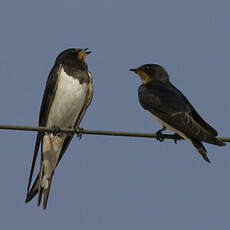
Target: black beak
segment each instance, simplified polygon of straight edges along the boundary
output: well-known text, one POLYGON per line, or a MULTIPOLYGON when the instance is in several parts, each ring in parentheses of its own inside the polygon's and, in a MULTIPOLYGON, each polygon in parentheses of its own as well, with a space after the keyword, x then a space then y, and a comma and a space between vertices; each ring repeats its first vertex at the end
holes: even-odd
POLYGON ((137 72, 137 68, 133 69, 128 69, 131 71, 136 73, 137 72))
POLYGON ((84 49, 85 53, 88 55, 89 54, 93 52, 88 50, 89 48, 86 48, 84 49), (88 51, 87 50, 88 50, 88 51))

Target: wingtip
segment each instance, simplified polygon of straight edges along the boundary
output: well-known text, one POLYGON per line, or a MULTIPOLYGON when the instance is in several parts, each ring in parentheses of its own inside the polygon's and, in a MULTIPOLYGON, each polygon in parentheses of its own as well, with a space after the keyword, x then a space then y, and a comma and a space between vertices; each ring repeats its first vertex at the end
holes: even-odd
POLYGON ((217 142, 219 146, 227 146, 225 145, 227 144, 222 141, 217 139, 217 142))
POLYGON ((25 200, 25 203, 27 203, 31 200, 28 199, 28 195, 25 200))
POLYGON ((211 164, 211 162, 207 156, 206 154, 206 157, 203 157, 205 161, 211 164))
POLYGON ((47 204, 48 203, 43 203, 43 210, 46 210, 47 204))
POLYGON ((36 178, 32 187, 30 190, 27 190, 27 194, 26 196, 25 203, 27 203, 33 199, 34 197, 38 192, 38 175, 37 178, 36 178))

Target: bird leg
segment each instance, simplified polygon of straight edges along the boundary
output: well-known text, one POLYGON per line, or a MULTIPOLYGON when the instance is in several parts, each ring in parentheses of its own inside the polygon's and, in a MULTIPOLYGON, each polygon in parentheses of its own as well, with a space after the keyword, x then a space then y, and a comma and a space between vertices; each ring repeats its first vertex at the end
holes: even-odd
POLYGON ((77 128, 78 133, 77 131, 77 136, 79 139, 80 141, 82 137, 83 132, 84 134, 84 129, 80 127, 77 128))
POLYGON ((174 142, 176 145, 178 140, 179 141, 183 139, 181 136, 176 133, 174 133, 174 142))
POLYGON ((155 133, 157 137, 156 138, 158 141, 163 142, 164 140, 165 139, 163 133, 162 135, 162 131, 166 130, 166 128, 164 125, 163 128, 159 130, 155 133))

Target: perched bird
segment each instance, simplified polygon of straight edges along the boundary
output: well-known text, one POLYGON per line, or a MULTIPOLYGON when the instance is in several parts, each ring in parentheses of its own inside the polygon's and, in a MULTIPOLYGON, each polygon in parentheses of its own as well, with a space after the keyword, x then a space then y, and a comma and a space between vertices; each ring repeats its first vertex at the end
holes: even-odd
POLYGON ((43 194, 43 208, 46 208, 54 171, 71 141, 73 134, 58 132, 59 128, 78 128, 81 121, 87 109, 91 102, 93 94, 93 87, 92 76, 90 72, 88 72, 88 67, 85 60, 87 55, 92 52, 87 49, 77 49, 71 48, 64 51, 57 56, 55 63, 48 77, 45 90, 42 101, 39 119, 39 126, 53 127, 55 131, 51 133, 47 132, 43 133, 39 132, 37 136, 29 179, 27 190, 27 196, 25 202, 29 202, 38 192, 38 205, 39 207, 43 194), (37 156, 40 145, 41 143, 41 153, 40 170, 31 189, 30 188, 37 156))
POLYGON ((175 133, 176 140, 183 138, 193 145, 198 151, 204 159, 205 161, 210 162, 207 156, 207 152, 201 141, 220 146, 224 146, 226 144, 216 138, 218 132, 202 119, 188 100, 169 80, 169 75, 165 69, 161 66, 156 64, 146 64, 134 69, 129 69, 139 75, 142 81, 142 85, 139 86, 138 95, 141 106, 146 110, 148 110, 163 127, 157 132, 158 140, 163 141, 163 134, 160 132, 167 129, 175 133))

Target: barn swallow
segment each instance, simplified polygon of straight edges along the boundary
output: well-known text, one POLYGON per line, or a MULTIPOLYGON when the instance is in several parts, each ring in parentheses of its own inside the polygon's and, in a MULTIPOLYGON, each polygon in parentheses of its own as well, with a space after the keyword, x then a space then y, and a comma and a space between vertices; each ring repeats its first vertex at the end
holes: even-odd
MULTIPOLYGON (((55 63, 48 77, 40 109, 39 126, 51 127, 62 128, 78 128, 81 121, 87 109, 91 102, 93 95, 93 87, 92 76, 90 72, 88 72, 88 66, 85 60, 87 55, 92 52, 87 49, 77 49, 71 48, 64 51, 57 56, 55 63)), ((51 133, 47 132, 43 133, 39 132, 37 136, 29 179, 27 190, 27 196, 25 202, 29 202, 38 193, 38 207, 40 204, 43 195, 43 208, 46 208, 54 171, 71 141, 73 134, 65 133, 51 133), (34 182, 32 188, 30 188, 37 156, 40 145, 41 143, 41 153, 40 170, 37 177, 34 182)))
POLYGON ((142 83, 139 87, 138 92, 139 102, 144 109, 149 111, 154 117, 163 127, 163 128, 156 132, 158 139, 162 141, 163 134, 160 132, 167 129, 175 133, 178 138, 182 138, 186 140, 194 146, 202 156, 204 160, 210 163, 210 161, 207 156, 207 151, 201 141, 224 147, 225 143, 215 137, 218 136, 217 131, 201 118, 192 105, 184 95, 170 82, 168 73, 162 66, 155 64, 146 64, 130 70, 134 72, 140 76, 142 83))

